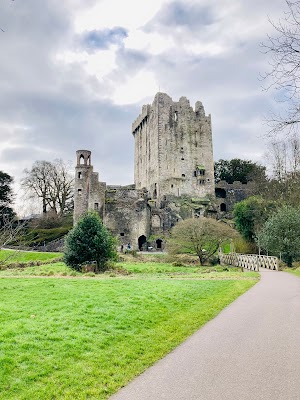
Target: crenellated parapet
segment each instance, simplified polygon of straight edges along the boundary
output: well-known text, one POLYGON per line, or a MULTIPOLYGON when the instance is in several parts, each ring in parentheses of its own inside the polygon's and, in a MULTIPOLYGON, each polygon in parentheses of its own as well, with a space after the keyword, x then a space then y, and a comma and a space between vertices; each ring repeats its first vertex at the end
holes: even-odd
POLYGON ((143 105, 141 114, 139 115, 133 123, 132 126, 132 130, 133 136, 135 133, 141 126, 142 125, 147 122, 148 119, 150 114, 151 106, 149 105, 143 105))
POLYGON ((240 181, 234 181, 233 183, 229 183, 223 179, 215 184, 216 188, 233 189, 244 189, 246 190, 252 188, 253 184, 253 182, 249 181, 248 183, 244 183, 240 181))

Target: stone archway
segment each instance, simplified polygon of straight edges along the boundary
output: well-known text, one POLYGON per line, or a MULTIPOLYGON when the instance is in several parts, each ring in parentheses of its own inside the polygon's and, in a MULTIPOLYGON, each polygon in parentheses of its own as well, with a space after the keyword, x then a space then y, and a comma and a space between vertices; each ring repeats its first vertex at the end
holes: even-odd
POLYGON ((138 247, 141 252, 145 246, 146 242, 147 244, 147 239, 145 235, 141 235, 138 239, 138 247))

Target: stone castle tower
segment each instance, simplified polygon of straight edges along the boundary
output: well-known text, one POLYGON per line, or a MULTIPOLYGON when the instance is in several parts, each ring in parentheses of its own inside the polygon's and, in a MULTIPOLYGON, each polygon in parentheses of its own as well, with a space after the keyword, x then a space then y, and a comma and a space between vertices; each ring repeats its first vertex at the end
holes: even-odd
POLYGON ((215 193, 212 140, 211 117, 206 115, 202 103, 197 101, 194 111, 189 102, 184 96, 175 103, 166 93, 157 93, 152 104, 142 106, 142 112, 134 122, 132 128, 135 144, 135 151, 134 174, 135 184, 127 186, 110 186, 103 182, 99 182, 98 173, 94 172, 91 163, 91 152, 87 150, 78 150, 75 174, 74 224, 86 210, 96 210, 105 224, 119 240, 124 245, 131 243, 132 247, 141 249, 149 244, 148 237, 157 237, 154 247, 161 248, 163 242, 162 238, 168 235, 171 228, 182 219, 203 214, 215 193))
POLYGON ((135 141, 135 160, 134 164, 135 170, 135 185, 137 189, 146 188, 152 197, 160 199, 168 193, 176 196, 187 195, 203 198, 207 195, 214 195, 214 176, 211 117, 206 115, 202 103, 198 101, 194 111, 186 97, 181 97, 178 102, 174 102, 166 93, 157 93, 152 104, 143 106, 142 112, 132 125, 132 131, 135 141))
POLYGON ((106 184, 99 181, 99 174, 93 171, 93 167, 91 164, 91 151, 85 150, 79 150, 76 152, 77 158, 77 163, 75 168, 74 199, 74 213, 73 217, 75 224, 82 214, 88 210, 94 210, 100 213, 101 218, 103 218, 106 184))

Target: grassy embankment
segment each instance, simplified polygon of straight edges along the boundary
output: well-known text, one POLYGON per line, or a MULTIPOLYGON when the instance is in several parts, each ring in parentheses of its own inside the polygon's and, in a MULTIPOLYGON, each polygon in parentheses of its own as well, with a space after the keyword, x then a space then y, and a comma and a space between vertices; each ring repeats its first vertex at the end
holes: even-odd
POLYGON ((176 267, 169 264, 149 263, 144 264, 123 262, 118 266, 124 274, 127 270, 129 275, 122 276, 116 271, 108 272, 100 277, 80 279, 76 276, 70 279, 52 277, 48 279, 42 277, 35 279, 25 278, 29 271, 36 276, 50 267, 56 276, 65 273, 70 274, 70 270, 62 263, 1 271, 1 276, 18 272, 19 278, 23 273, 24 280, 12 277, 0 279, 0 319, 1 333, 0 356, 0 399, 105 399, 157 360, 166 354, 240 295, 256 283, 258 273, 242 273, 237 270, 222 271, 204 272, 210 268, 186 267, 176 267))

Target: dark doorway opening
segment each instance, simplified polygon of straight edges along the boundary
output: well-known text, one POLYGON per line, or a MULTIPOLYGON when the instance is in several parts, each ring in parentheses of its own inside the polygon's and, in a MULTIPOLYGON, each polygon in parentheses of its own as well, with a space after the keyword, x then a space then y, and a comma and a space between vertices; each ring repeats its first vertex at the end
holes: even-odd
POLYGON ((226 212, 226 204, 224 203, 223 202, 220 206, 220 211, 222 212, 226 212))
POLYGON ((145 250, 145 248, 147 241, 146 237, 143 235, 141 235, 138 239, 138 247, 140 251, 145 250))
POLYGON ((164 242, 160 239, 157 239, 156 242, 156 248, 160 250, 162 249, 162 242, 164 242))

